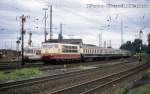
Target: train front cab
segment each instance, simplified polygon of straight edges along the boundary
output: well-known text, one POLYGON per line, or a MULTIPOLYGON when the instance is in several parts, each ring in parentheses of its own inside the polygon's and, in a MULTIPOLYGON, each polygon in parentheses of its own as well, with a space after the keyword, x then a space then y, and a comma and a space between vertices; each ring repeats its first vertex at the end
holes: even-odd
POLYGON ((77 45, 70 44, 56 43, 52 44, 54 43, 46 43, 48 44, 44 44, 42 52, 43 55, 42 56, 43 61, 46 63, 54 63, 52 62, 57 63, 61 62, 65 62, 69 63, 67 62, 79 61, 81 57, 80 58, 80 53, 79 46, 77 45))

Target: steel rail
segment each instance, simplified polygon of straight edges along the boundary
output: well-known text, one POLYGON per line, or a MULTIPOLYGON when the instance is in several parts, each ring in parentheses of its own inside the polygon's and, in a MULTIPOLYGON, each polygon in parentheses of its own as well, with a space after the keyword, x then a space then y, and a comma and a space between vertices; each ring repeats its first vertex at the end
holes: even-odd
POLYGON ((106 85, 118 80, 119 79, 121 79, 128 76, 129 75, 133 74, 143 69, 147 67, 147 65, 146 67, 147 63, 145 64, 139 65, 133 68, 123 71, 109 75, 105 76, 101 78, 95 79, 91 81, 86 82, 76 85, 69 87, 59 90, 48 93, 51 94, 86 94, 92 91, 93 90, 95 90, 95 88, 97 89, 98 87, 93 87, 96 85, 92 85, 93 83, 98 84, 96 83, 100 82, 103 84, 99 86, 100 87, 104 87, 106 85), (113 77, 115 76, 119 76, 120 77, 115 79, 116 80, 111 80, 112 76, 113 77), (125 74, 125 76, 124 73, 127 73, 127 72, 131 72, 131 74, 126 75, 128 74, 125 74), (119 75, 124 74, 122 75, 124 76, 121 76, 119 75), (89 87, 92 87, 90 90, 89 87), (132 71, 134 72, 132 73, 131 71, 132 71), (110 81, 108 79, 109 77, 110 81), (101 82, 105 81, 104 82, 104 83, 101 82), (91 84, 92 86, 89 85, 91 84), (89 90, 84 90, 87 89, 89 90))
MULTIPOLYGON (((92 94, 101 88, 102 88, 109 85, 122 80, 123 79, 131 76, 145 69, 146 68, 148 67, 144 65, 145 66, 137 67, 135 71, 134 69, 131 73, 127 73, 126 75, 119 77, 116 79, 115 79, 103 84, 91 89, 86 91, 80 94, 92 94)), ((148 64, 148 66, 149 66, 149 65, 148 64)))
MULTIPOLYGON (((104 68, 108 67, 106 68, 110 67, 117 66, 115 65, 104 66, 102 67, 101 65, 99 66, 98 67, 93 69, 83 70, 71 72, 64 73, 55 75, 51 75, 47 76, 34 78, 22 80, 12 82, 0 83, 0 92, 2 90, 6 90, 7 89, 21 87, 29 85, 31 85, 44 82, 47 81, 54 80, 62 78, 71 77, 72 76, 79 75, 80 76, 82 74, 94 72, 98 70, 100 70, 100 68, 104 68)), ((126 64, 127 63, 120 63, 116 65, 126 64)))

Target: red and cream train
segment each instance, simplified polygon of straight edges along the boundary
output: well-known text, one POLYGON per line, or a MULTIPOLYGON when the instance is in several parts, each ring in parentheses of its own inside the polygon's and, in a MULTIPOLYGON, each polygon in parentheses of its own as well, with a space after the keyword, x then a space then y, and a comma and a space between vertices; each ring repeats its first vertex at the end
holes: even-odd
POLYGON ((38 56, 40 57, 38 58, 42 60, 46 63, 50 63, 52 61, 62 61, 69 60, 80 61, 95 60, 107 58, 117 58, 126 57, 130 57, 131 53, 129 51, 121 50, 110 48, 103 48, 91 45, 77 45, 73 44, 57 43, 42 43, 42 48, 41 46, 40 53, 40 54, 38 53, 37 55, 36 51, 38 51, 39 51, 39 49, 37 50, 35 50, 35 54, 34 52, 33 55, 38 56))

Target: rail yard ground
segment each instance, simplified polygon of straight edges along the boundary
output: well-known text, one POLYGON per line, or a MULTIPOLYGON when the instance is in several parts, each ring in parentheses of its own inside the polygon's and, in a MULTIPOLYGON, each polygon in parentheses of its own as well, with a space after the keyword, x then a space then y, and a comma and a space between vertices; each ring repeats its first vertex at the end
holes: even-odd
POLYGON ((0 64, 0 68, 1 72, 0 73, 1 77, 0 81, 4 82, 2 81, 16 80, 25 78, 29 78, 37 75, 38 74, 47 75, 47 73, 51 75, 55 74, 59 72, 60 74, 61 70, 63 72, 71 70, 84 70, 94 68, 98 66, 102 66, 100 67, 106 66, 110 66, 119 64, 126 63, 130 61, 134 61, 136 59, 131 58, 127 60, 124 59, 114 60, 99 61, 95 62, 77 63, 67 64, 64 63, 59 65, 50 65, 52 64, 47 65, 43 65, 42 62, 33 63, 29 63, 24 66, 25 67, 20 67, 19 64, 20 66, 19 62, 14 63, 13 61, 12 65, 9 61, 9 63, 2 63, 0 64))
POLYGON ((6 83, 0 83, 0 93, 5 94, 20 94, 20 90, 23 94, 74 94, 124 94, 121 92, 127 89, 125 88, 128 88, 134 85, 136 79, 136 81, 137 81, 143 77, 149 70, 145 70, 149 64, 147 63, 150 62, 146 59, 142 59, 144 61, 140 62, 136 59, 125 59, 123 60, 102 61, 98 61, 101 62, 108 62, 106 63, 102 63, 94 62, 73 64, 57 65, 44 66, 42 70, 39 71, 43 72, 38 76, 32 77, 29 79, 18 80, 14 81, 10 81, 6 83), (116 82, 117 83, 114 82, 102 87, 91 93, 92 92, 87 92, 87 88, 89 90, 98 86, 97 85, 100 85, 106 84, 106 82, 113 80, 121 78, 119 77, 123 77, 126 76, 128 77, 122 78, 120 79, 123 79, 116 82), (147 64, 146 66, 142 64, 147 64), (51 66, 55 67, 57 68, 51 68, 53 67, 51 66), (126 75, 131 75, 129 76, 126 75), (96 84, 93 83, 98 83, 96 84))
MULTIPOLYGON (((150 92, 150 68, 148 68, 148 69, 139 73, 127 80, 122 82, 122 83, 115 85, 117 88, 116 87, 113 93, 116 94, 149 94, 150 92)), ((110 89, 110 91, 112 90, 113 92, 113 89, 110 89)), ((107 93, 102 93, 105 94, 107 93)))
MULTIPOLYGON (((116 83, 112 84, 107 87, 102 88, 97 91, 98 92, 94 94, 150 94, 150 67, 142 71, 140 71, 140 72, 136 74, 126 78, 126 79, 121 81, 120 83, 116 83)), ((149 63, 150 63, 150 60, 146 61, 149 63)))

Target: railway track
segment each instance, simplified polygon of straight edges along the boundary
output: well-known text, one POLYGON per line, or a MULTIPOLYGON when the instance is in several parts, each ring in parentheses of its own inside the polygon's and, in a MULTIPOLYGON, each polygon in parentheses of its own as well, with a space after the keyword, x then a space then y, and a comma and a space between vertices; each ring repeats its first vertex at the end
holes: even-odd
MULTIPOLYGON (((40 83, 52 80, 56 80, 57 79, 70 77, 76 75, 86 74, 89 73, 94 72, 99 70, 99 68, 107 68, 119 65, 123 65, 121 64, 123 63, 117 63, 119 64, 109 65, 106 64, 106 65, 101 64, 97 65, 97 67, 93 69, 90 69, 81 71, 77 71, 67 72, 60 74, 52 75, 41 77, 29 79, 17 81, 5 83, 1 83, 0 86, 0 91, 3 90, 5 90, 13 88, 22 87, 38 83, 40 83)), ((127 63, 125 63, 122 64, 126 64, 127 63)), ((93 66, 95 66, 94 64, 93 66)))
POLYGON ((135 59, 130 58, 127 60, 122 59, 116 60, 110 60, 102 61, 92 62, 88 62, 84 63, 86 62, 82 63, 84 62, 80 63, 65 64, 53 65, 43 65, 42 63, 38 64, 40 63, 28 63, 24 66, 22 67, 20 64, 20 62, 15 62, 11 63, 13 62, 9 62, 5 63, 7 62, 3 63, 1 61, 0 66, 0 70, 6 72, 10 72, 17 69, 26 68, 35 67, 33 68, 38 68, 43 71, 44 70, 50 70, 64 68, 64 66, 67 67, 82 66, 82 65, 85 66, 89 65, 98 64, 100 63, 101 64, 109 63, 118 61, 122 62, 120 61, 124 62, 128 62, 135 61, 135 59))
POLYGON ((145 63, 147 64, 143 64, 133 68, 131 68, 127 70, 116 73, 109 75, 96 79, 94 79, 90 81, 82 83, 79 84, 71 87, 66 88, 52 92, 49 92, 49 94, 99 94, 95 92, 97 91, 97 90, 101 88, 109 85, 113 83, 121 81, 122 79, 126 79, 125 78, 135 74, 139 72, 140 71, 141 71, 149 66, 149 64, 145 63))
MULTIPOLYGON (((112 65, 106 66, 106 65, 104 66, 100 66, 96 68, 92 69, 85 70, 79 71, 66 72, 61 74, 51 75, 42 77, 29 79, 17 81, 15 82, 11 82, 0 84, 0 92, 6 91, 9 90, 16 90, 14 89, 18 90, 16 89, 26 87, 33 85, 44 83, 50 81, 54 82, 60 79, 67 79, 65 78, 70 79, 74 79, 75 76, 79 77, 84 75, 91 74, 96 72, 98 72, 96 73, 101 72, 102 69, 108 69, 112 67, 113 67, 112 65)), ((115 65, 114 66, 126 65, 128 65, 128 63, 125 63, 121 64, 120 62, 120 65, 119 64, 115 65)), ((10 94, 8 93, 2 93, 5 94, 10 94)), ((129 63, 130 65, 133 63, 129 63)), ((71 92, 70 94, 72 94, 71 92)), ((77 92, 76 94, 78 94, 77 92)))

